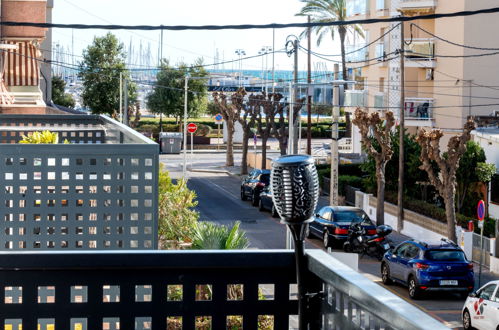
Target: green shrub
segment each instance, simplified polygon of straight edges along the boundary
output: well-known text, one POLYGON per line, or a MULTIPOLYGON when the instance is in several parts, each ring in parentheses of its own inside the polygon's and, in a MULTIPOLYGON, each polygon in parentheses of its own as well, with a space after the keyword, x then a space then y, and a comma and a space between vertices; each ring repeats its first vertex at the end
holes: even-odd
POLYGON ((338 191, 339 195, 344 196, 346 195, 346 186, 351 186, 357 188, 362 188, 362 178, 357 176, 343 175, 339 175, 338 180, 338 191))

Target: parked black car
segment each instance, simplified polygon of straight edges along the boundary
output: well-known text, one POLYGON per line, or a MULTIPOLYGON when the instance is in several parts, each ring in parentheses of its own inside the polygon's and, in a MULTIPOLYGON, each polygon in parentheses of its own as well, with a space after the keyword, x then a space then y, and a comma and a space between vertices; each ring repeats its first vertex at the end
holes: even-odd
POLYGON ((266 186, 269 186, 270 182, 270 170, 254 169, 244 178, 241 184, 241 200, 246 200, 250 198, 253 206, 257 206, 259 201, 260 194, 266 186))
POLYGON ((270 187, 271 186, 266 186, 260 194, 259 199, 259 210, 262 211, 266 210, 270 210, 273 217, 277 217, 279 216, 272 199, 272 193, 270 187))
POLYGON ((374 224, 363 210, 359 208, 346 206, 326 206, 321 208, 307 228, 306 233, 307 237, 311 237, 315 236, 321 238, 325 247, 334 246, 342 247, 343 243, 348 237, 348 232, 349 228, 352 223, 360 223, 368 236, 376 234, 376 228, 374 224))

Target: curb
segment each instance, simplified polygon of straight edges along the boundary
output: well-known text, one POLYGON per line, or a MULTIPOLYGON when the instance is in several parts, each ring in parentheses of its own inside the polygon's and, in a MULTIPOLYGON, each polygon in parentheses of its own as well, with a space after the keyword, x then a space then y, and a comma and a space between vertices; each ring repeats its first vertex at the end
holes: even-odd
POLYGON ((207 173, 226 174, 235 177, 240 178, 240 176, 239 174, 233 173, 227 170, 208 169, 188 169, 189 172, 194 172, 207 173))

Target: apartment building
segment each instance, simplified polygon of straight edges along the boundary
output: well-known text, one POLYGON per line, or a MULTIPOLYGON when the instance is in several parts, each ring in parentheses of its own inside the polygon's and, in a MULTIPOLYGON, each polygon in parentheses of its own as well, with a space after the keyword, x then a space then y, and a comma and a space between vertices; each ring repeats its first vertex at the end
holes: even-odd
MULTIPOLYGON (((447 139, 462 128, 468 115, 488 115, 499 112, 499 56, 473 56, 482 54, 493 53, 499 49, 499 39, 492 37, 499 29, 499 14, 481 14, 472 16, 413 21, 404 23, 405 57, 405 97, 404 108, 405 124, 409 132, 415 133, 419 127, 437 127, 443 130, 447 139)), ((377 110, 391 109, 399 117, 401 80, 400 71, 400 57, 397 52, 400 48, 401 29, 398 22, 368 24, 361 26, 365 31, 365 39, 362 43, 349 46, 350 51, 372 43, 362 51, 350 54, 351 67, 360 83, 357 87, 358 91, 351 91, 368 109, 377 110)), ((497 6, 496 0, 347 0, 347 14, 349 19, 382 18, 400 16, 414 16, 475 10, 497 6)))
MULTIPOLYGON (((0 50, 1 58, 0 73, 2 78, 0 82, 0 112, 6 114, 35 114, 60 113, 57 109, 46 107, 51 100, 51 72, 50 68, 51 52, 51 30, 44 28, 36 27, 2 26, 0 50)), ((1 16, 1 21, 46 23, 51 21, 52 14, 53 0, 0 0, 1 16)))

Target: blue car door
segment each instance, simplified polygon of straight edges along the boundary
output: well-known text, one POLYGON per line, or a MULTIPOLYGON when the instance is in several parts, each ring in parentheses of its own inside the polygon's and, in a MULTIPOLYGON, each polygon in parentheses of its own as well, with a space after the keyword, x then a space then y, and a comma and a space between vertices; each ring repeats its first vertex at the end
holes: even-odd
POLYGON ((321 209, 318 215, 311 224, 310 230, 312 231, 315 236, 321 237, 324 230, 331 222, 331 209, 327 207, 321 209))
POLYGON ((403 279, 403 265, 402 267, 403 262, 402 259, 403 259, 405 255, 405 251, 410 247, 410 243, 403 243, 396 248, 388 259, 390 261, 388 265, 390 270, 390 276, 393 278, 401 280, 403 279))
POLYGON ((409 275, 412 271, 413 267, 413 260, 418 257, 419 253, 419 249, 416 245, 410 244, 408 248, 405 250, 404 255, 400 260, 400 264, 402 273, 401 280, 406 281, 408 280, 409 275))

